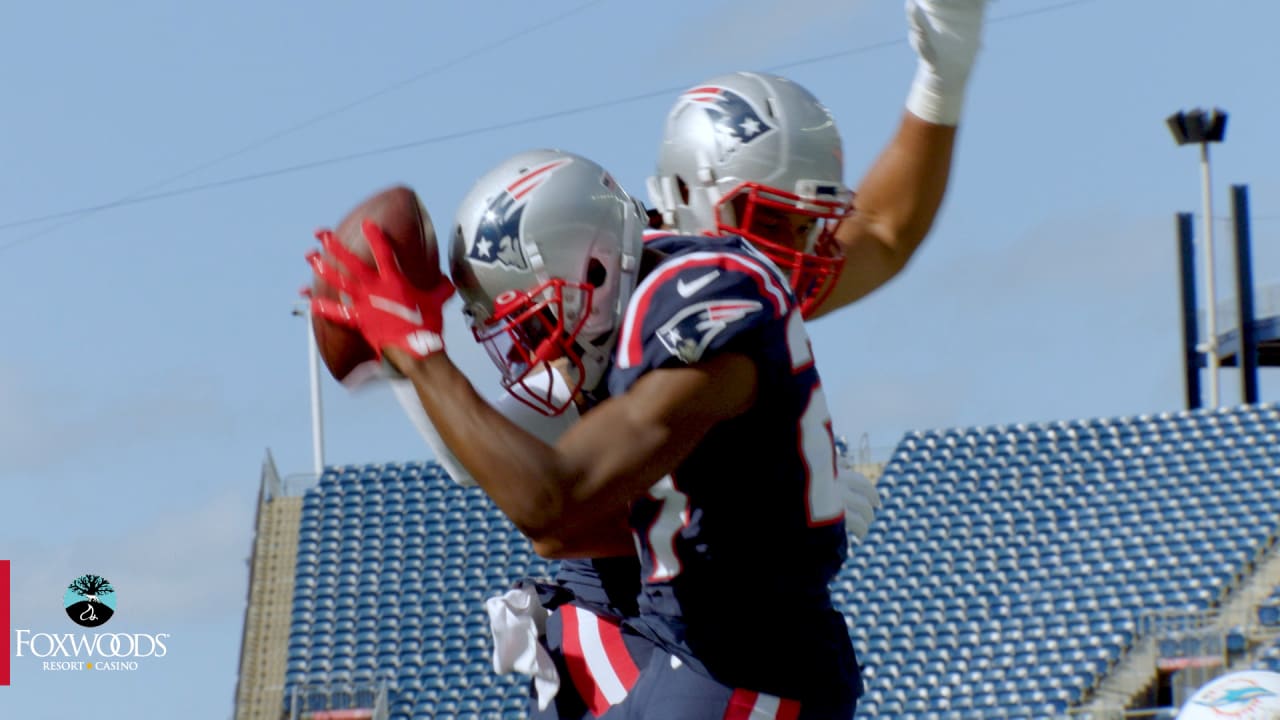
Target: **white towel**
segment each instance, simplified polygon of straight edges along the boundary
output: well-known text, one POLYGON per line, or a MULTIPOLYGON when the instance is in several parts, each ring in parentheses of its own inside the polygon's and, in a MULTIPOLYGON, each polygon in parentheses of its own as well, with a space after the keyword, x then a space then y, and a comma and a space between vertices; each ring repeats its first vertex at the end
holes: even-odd
POLYGON ((548 612, 542 605, 536 592, 531 588, 520 586, 500 595, 486 599, 485 605, 493 638, 493 665, 495 673, 502 674, 515 672, 531 676, 534 680, 539 709, 546 710, 558 692, 560 679, 552 658, 539 639, 544 635, 548 612))

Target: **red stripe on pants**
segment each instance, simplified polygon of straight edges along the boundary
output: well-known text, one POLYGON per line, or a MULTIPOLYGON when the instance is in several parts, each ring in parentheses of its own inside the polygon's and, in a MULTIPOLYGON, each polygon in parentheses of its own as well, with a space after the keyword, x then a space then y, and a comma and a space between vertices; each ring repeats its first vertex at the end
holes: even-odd
POLYGON ((622 635, 620 626, 610 622, 600 622, 600 636, 610 664, 621 683, 628 692, 633 688, 639 677, 639 670, 629 653, 622 635))
POLYGON ((776 720, 796 720, 799 716, 801 705, 799 701, 788 699, 780 699, 778 710, 776 716, 776 720))
POLYGON ((580 640, 580 621, 597 622, 596 616, 588 612, 579 613, 579 609, 572 605, 564 605, 561 612, 563 632, 562 645, 564 660, 576 690, 594 716, 602 715, 610 706, 607 700, 593 678, 584 656, 580 640))
POLYGON ((737 689, 733 692, 722 720, 749 720, 753 711, 758 694, 753 691, 742 689, 737 689))
POLYGON ((736 689, 730 699, 722 720, 796 720, 799 716, 801 705, 799 701, 766 695, 768 701, 763 709, 757 707, 761 697, 759 693, 743 689, 736 689), (776 707, 770 714, 768 707, 776 701, 776 707))

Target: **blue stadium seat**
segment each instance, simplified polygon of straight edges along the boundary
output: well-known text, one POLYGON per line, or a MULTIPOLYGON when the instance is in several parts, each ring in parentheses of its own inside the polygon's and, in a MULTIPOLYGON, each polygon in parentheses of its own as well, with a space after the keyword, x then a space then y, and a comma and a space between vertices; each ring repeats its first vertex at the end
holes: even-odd
MULTIPOLYGON (((864 663, 875 668, 874 678, 893 678, 907 667, 907 658, 882 651, 878 624, 898 621, 913 625, 909 637, 936 635, 934 653, 955 643, 956 658, 973 657, 973 680, 1024 676, 1015 667, 1034 658, 1048 670, 1064 664, 1072 669, 1054 695, 1031 688, 1041 680, 1047 689, 1063 681, 1052 673, 1025 677, 1017 690, 1023 709, 1001 714, 1034 717, 1063 710, 1098 681, 1135 641, 1139 612, 1163 608, 1213 608, 1276 536, 1280 494, 1232 495, 1229 488, 1251 479, 1233 469, 1245 455, 1232 449, 1249 447, 1260 466, 1273 466, 1280 455, 1259 436, 1243 442, 1249 407, 1214 414, 1188 413, 1164 417, 1100 419, 906 434, 879 481, 885 504, 876 525, 837 579, 853 581, 845 598, 858 614, 852 636, 865 639, 864 663), (944 618, 903 616, 901 609, 907 600, 938 601, 944 618), (933 540, 927 572, 899 573, 895 568, 922 555, 922 539, 933 540), (1230 513, 1244 532, 1222 532, 1217 519, 1230 513), (939 509, 931 499, 945 492, 946 504, 939 509), (1162 492, 1162 504, 1147 502, 1153 492, 1162 492), (1019 639, 1037 644, 1034 655, 1019 639)), ((990 693, 954 694, 949 713, 991 700, 990 693)), ((1259 609, 1268 620, 1280 624, 1279 610, 1259 609)))

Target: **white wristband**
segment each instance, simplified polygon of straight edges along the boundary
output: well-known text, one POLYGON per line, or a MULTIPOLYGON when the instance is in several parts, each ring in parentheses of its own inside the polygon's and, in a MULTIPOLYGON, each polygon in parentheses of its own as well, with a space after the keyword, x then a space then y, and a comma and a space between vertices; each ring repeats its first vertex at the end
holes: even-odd
POLYGON ((929 66, 922 62, 918 66, 906 103, 907 110, 917 117, 934 124, 953 126, 958 124, 964 100, 964 84, 957 88, 946 88, 944 83, 936 75, 929 66))
POLYGON ((906 0, 905 5, 910 42, 919 59, 917 69, 906 104, 908 111, 926 121, 942 125, 956 125, 959 120, 969 77, 980 45, 987 0, 906 0))

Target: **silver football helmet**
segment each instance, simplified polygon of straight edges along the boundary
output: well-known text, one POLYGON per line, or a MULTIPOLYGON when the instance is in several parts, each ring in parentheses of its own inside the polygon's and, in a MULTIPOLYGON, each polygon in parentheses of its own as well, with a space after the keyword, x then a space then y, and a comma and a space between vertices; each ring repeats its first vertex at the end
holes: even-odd
POLYGON ((852 193, 843 183, 842 141, 831 113, 809 91, 782 76, 741 72, 715 77, 683 93, 667 117, 655 176, 648 180, 650 203, 662 213, 664 224, 683 233, 740 234, 752 242, 787 275, 806 315, 822 301, 833 285, 843 262, 833 238, 834 227, 851 206, 852 193))
POLYGON ((484 345, 503 376, 503 385, 514 396, 548 415, 560 414, 580 390, 595 390, 607 368, 621 318, 637 281, 647 216, 642 205, 625 192, 604 168, 583 157, 559 150, 534 150, 515 155, 484 175, 465 197, 458 211, 450 251, 451 274, 478 342, 484 345), (540 390, 546 383, 525 383, 528 379, 555 363, 571 385, 569 400, 556 402, 551 393, 540 390))

